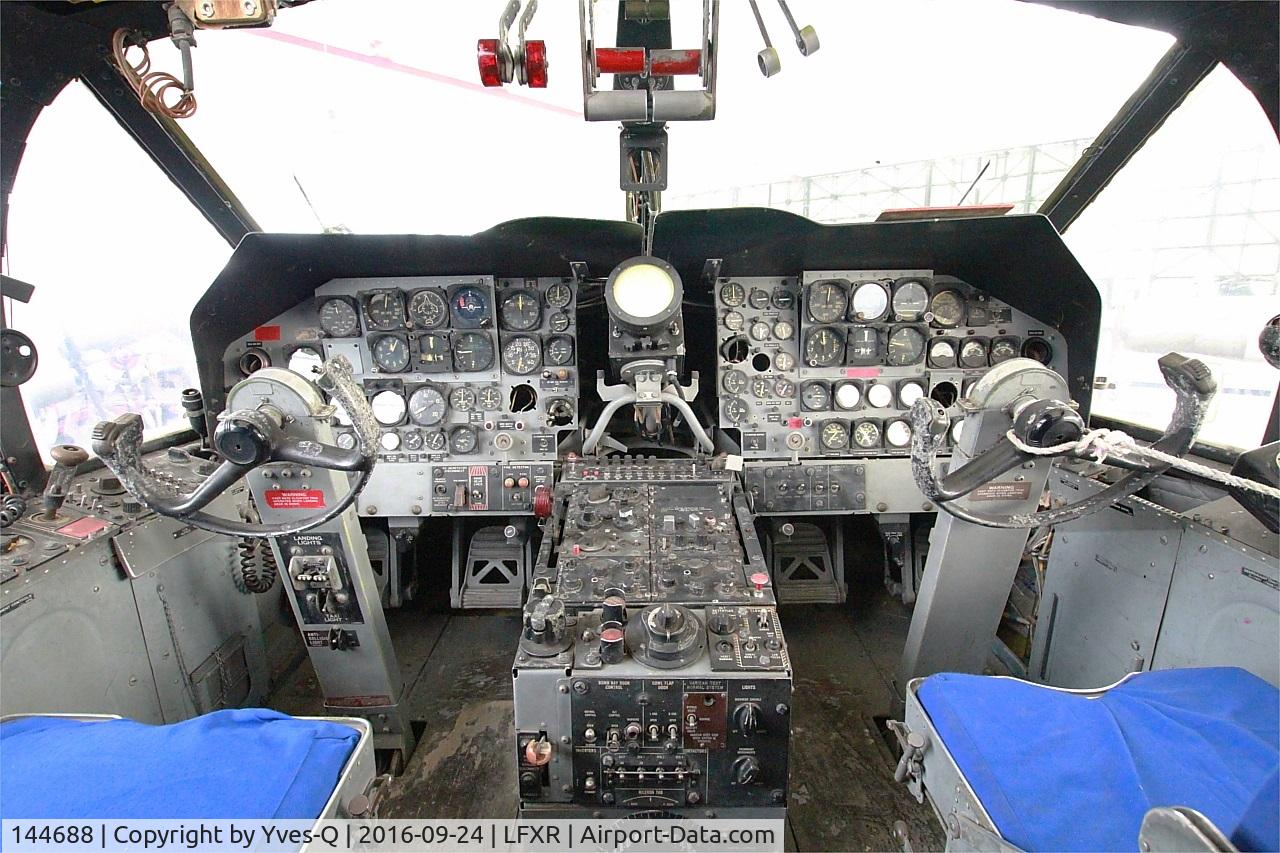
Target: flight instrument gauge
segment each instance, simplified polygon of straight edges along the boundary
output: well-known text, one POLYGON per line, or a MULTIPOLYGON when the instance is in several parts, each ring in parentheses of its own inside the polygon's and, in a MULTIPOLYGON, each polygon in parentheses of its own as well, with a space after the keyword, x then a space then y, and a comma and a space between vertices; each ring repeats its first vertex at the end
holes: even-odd
POLYGON ((850 330, 847 354, 849 363, 856 365, 872 365, 879 362, 881 353, 879 333, 875 328, 865 327, 857 327, 850 330))
POLYGON ((849 432, 845 425, 838 421, 828 421, 823 424, 820 434, 820 441, 823 448, 830 450, 841 450, 847 447, 849 442, 849 432))
POLYGON ((568 315, 561 310, 552 314, 549 319, 549 326, 552 332, 560 333, 566 331, 570 325, 570 319, 568 315))
POLYGON ((540 303, 535 294, 527 290, 518 289, 509 292, 503 297, 500 308, 500 316, 504 328, 515 331, 528 331, 534 329, 539 325, 541 317, 540 303))
POLYGON ((870 386, 866 392, 866 400, 869 405, 876 408, 885 408, 892 404, 894 396, 891 388, 885 384, 875 383, 870 386))
POLYGON ((302 376, 313 379, 323 371, 324 358, 316 349, 306 346, 302 346, 293 351, 290 355, 287 364, 288 369, 302 376))
POLYGON ((813 381, 804 384, 801 388, 801 405, 803 409, 810 411, 823 411, 829 409, 831 402, 831 393, 826 383, 819 381, 813 381))
POLYGON ((319 316, 321 328, 326 334, 332 337, 351 337, 359 334, 359 320, 357 312, 351 302, 344 298, 332 298, 325 301, 320 308, 319 316))
POLYGON ((961 347, 959 359, 961 367, 971 368, 987 366, 987 348, 984 341, 976 339, 965 340, 961 347))
POLYGON ((378 423, 384 426, 392 426, 401 423, 405 415, 406 405, 404 398, 398 391, 384 390, 373 396, 370 400, 370 407, 378 423))
POLYGON ((912 431, 908 422, 904 420, 894 420, 888 424, 885 430, 885 440, 891 446, 897 448, 904 448, 910 444, 912 437, 912 431))
POLYGON ((729 397, 724 404, 724 411, 726 419, 733 423, 740 423, 746 420, 749 414, 749 407, 747 403, 741 399, 736 397, 729 397))
POLYGON ((829 367, 840 363, 844 354, 844 341, 839 331, 828 327, 821 327, 807 331, 805 338, 804 347, 804 355, 806 363, 813 367, 829 367))
POLYGON ((483 410, 490 411, 499 409, 501 405, 501 390, 496 386, 487 386, 478 391, 478 403, 483 410))
POLYGON ((955 342, 948 339, 937 339, 930 344, 928 350, 928 364, 933 367, 955 367, 957 355, 955 342))
POLYGON ((531 337, 523 336, 507 338, 502 347, 502 362, 507 371, 519 375, 527 375, 534 372, 541 364, 541 348, 538 342, 531 337))
POLYGON ((739 307, 743 305, 746 297, 745 290, 742 285, 736 282, 729 282, 721 287, 720 292, 720 298, 723 304, 730 307, 739 307))
POLYGON ((935 293, 930 304, 934 324, 943 328, 953 328, 960 325, 965 317, 965 303, 963 298, 956 290, 944 289, 935 293))
POLYGON ((427 289, 416 291, 411 295, 408 306, 409 317, 415 327, 425 329, 438 329, 446 323, 448 315, 448 310, 443 297, 438 291, 427 289))
POLYGON ((791 290, 785 287, 779 287, 774 289, 772 296, 772 303, 774 308, 781 310, 791 310, 795 304, 795 295, 791 290))
POLYGON ((736 369, 731 369, 725 373, 722 379, 722 383, 724 390, 732 394, 740 394, 747 388, 747 379, 743 371, 736 369))
POLYGON ((752 323, 749 332, 752 339, 759 341, 763 341, 768 339, 770 335, 770 327, 768 323, 763 321, 757 321, 752 323))
POLYGON ((456 411, 464 412, 473 410, 477 402, 477 393, 467 386, 457 386, 450 392, 449 399, 449 406, 456 411))
POLYGON ((494 348, 491 340, 488 335, 476 332, 469 332, 458 335, 454 342, 453 352, 456 370, 464 372, 487 370, 492 367, 494 356, 494 348))
POLYGON ((447 410, 447 404, 443 393, 434 386, 423 386, 412 393, 408 401, 409 414, 414 423, 423 426, 433 426, 443 421, 447 410))
POLYGON ((836 386, 834 396, 834 400, 837 408, 844 410, 851 410, 857 407, 861 401, 862 397, 862 393, 860 387, 854 382, 845 382, 836 386))
POLYGON ((405 327, 405 310, 403 295, 400 291, 387 290, 373 293, 366 297, 365 304, 365 312, 371 327, 378 330, 390 330, 405 327))
POLYGON ((476 451, 478 444, 478 435, 472 427, 463 425, 455 428, 449 433, 449 449, 452 454, 469 454, 476 451))
POLYGON ((872 449, 881 446, 881 428, 875 421, 862 421, 855 426, 853 432, 853 444, 860 449, 872 449))
POLYGON ((990 363, 994 365, 1008 360, 1017 357, 1019 353, 1019 341, 1015 338, 997 338, 992 342, 990 356, 990 363))
POLYGON ((807 295, 807 307, 810 318, 816 322, 823 323, 830 323, 835 322, 843 318, 847 305, 847 295, 843 285, 834 281, 821 281, 810 285, 807 295))
POLYGON ((889 296, 885 286, 878 282, 863 282, 857 285, 850 302, 849 311, 849 320, 856 322, 874 322, 884 318, 888 312, 889 306, 889 296))
POLYGON ((355 448, 357 444, 357 438, 353 433, 347 432, 343 432, 336 436, 335 442, 338 447, 345 450, 350 450, 355 448))
POLYGON ((795 358, 789 352, 781 351, 776 354, 774 361, 777 369, 784 371, 789 371, 795 368, 795 358))
POLYGON ((421 371, 428 372, 439 372, 451 369, 451 346, 448 333, 431 333, 418 335, 417 339, 418 355, 417 362, 421 371))
POLYGON ((770 294, 763 290, 757 288, 753 288, 748 295, 748 303, 752 309, 762 310, 768 307, 770 303, 770 294))
POLYGON ((568 306, 572 298, 572 292, 568 285, 562 283, 558 283, 550 286, 545 293, 545 299, 546 303, 549 307, 559 309, 568 306))
POLYGON ((925 338, 919 329, 909 326, 896 328, 889 336, 887 342, 887 361, 889 365, 902 366, 915 364, 923 357, 925 348, 925 338))
POLYGON ((454 291, 450 300, 450 309, 453 315, 456 326, 467 328, 475 328, 485 325, 489 317, 489 297, 483 289, 474 285, 465 285, 454 291))
POLYGON ((424 439, 422 433, 417 430, 412 430, 405 433, 403 439, 403 445, 406 450, 416 452, 424 448, 424 439))
POLYGON ((774 324, 773 331, 774 337, 779 340, 790 340, 794 333, 794 326, 790 321, 782 320, 774 324))
POLYGON ((726 328, 736 332, 742 330, 745 324, 745 320, 742 314, 737 311, 730 311, 726 313, 723 321, 726 328))
POLYGON ((924 397, 925 393, 923 385, 919 382, 912 380, 908 380, 900 385, 898 391, 898 398, 901 408, 909 409, 913 406, 915 402, 924 397))
POLYGON ((779 378, 774 386, 774 392, 779 398, 786 399, 794 398, 796 391, 795 383, 788 379, 784 378, 779 378))
POLYGON ((761 399, 768 399, 771 395, 773 386, 768 378, 763 376, 757 376, 751 380, 751 390, 754 397, 761 399))
POLYGON ((573 340, 567 336, 553 336, 547 340, 545 347, 545 355, 547 363, 554 366, 561 366, 569 364, 573 360, 574 349, 573 340))
POLYGON ((443 451, 447 444, 447 439, 444 433, 440 431, 428 432, 424 437, 424 445, 427 450, 434 452, 443 451))
POLYGON ((916 321, 928 310, 929 300, 929 294, 924 284, 919 279, 903 279, 898 282, 894 290, 892 300, 893 313, 899 320, 916 321))
POLYGON ((387 372, 403 372, 408 368, 410 361, 410 353, 407 342, 404 338, 394 335, 385 335, 376 339, 372 346, 372 352, 373 360, 380 370, 387 372))

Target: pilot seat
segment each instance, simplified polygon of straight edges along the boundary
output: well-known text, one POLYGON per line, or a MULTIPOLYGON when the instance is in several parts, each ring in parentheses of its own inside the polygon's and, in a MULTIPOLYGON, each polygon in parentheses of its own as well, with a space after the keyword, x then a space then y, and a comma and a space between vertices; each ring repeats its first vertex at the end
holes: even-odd
POLYGON ((1005 677, 942 673, 909 682, 904 723, 891 724, 904 750, 896 775, 922 803, 927 793, 947 832, 947 850, 1280 850, 1280 690, 1241 668, 1217 667, 1133 673, 1112 686, 1094 690, 1061 689, 1005 677))

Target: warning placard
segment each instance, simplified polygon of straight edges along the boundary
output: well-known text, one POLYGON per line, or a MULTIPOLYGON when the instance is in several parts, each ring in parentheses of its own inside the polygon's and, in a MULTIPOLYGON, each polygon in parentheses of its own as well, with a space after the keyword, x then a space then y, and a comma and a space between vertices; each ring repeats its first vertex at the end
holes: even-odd
POLYGON ((318 489, 281 489, 266 491, 265 496, 267 505, 273 509, 323 509, 325 505, 324 492, 318 489))

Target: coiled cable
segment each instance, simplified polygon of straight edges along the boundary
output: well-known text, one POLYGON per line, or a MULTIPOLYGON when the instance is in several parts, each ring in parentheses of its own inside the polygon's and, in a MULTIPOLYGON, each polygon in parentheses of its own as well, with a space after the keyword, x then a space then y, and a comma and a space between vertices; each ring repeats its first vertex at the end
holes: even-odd
POLYGON ((239 558, 239 578, 241 586, 250 593, 261 594, 268 592, 273 588, 278 576, 278 566, 269 543, 263 539, 251 538, 240 538, 237 543, 239 558))
POLYGON ((194 92, 186 87, 183 82, 173 75, 163 71, 152 71, 148 47, 143 39, 122 28, 114 32, 112 39, 112 52, 115 63, 147 111, 176 119, 188 118, 195 113, 197 106, 194 92), (140 51, 141 55, 137 63, 130 61, 126 52, 132 47, 140 51), (166 97, 175 92, 179 93, 177 98, 166 101, 166 97))
POLYGON ((26 502, 24 498, 15 494, 5 495, 0 504, 0 527, 7 527, 24 516, 26 509, 26 502))

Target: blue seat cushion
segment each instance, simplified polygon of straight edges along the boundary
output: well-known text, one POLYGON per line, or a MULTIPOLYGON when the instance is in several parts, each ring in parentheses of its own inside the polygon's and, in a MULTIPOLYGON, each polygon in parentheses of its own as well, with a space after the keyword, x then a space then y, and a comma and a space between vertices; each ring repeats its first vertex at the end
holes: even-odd
POLYGON ((54 717, 31 717, 8 721, 0 729, 0 818, 13 819, 115 818, 120 819, 315 819, 322 813, 360 736, 354 728, 336 723, 298 719, 263 708, 220 711, 171 725, 153 726, 126 720, 86 722, 54 717))
POLYGON ((1280 764, 1280 690, 1242 669, 1225 667, 1152 671, 1138 674, 1094 699, 1012 679, 945 673, 932 676, 919 685, 918 696, 938 734, 1005 840, 1026 850, 1136 850, 1140 825, 1147 810, 1160 806, 1186 806, 1204 813, 1242 850, 1277 850, 1280 846, 1277 808, 1277 768, 1280 764))

